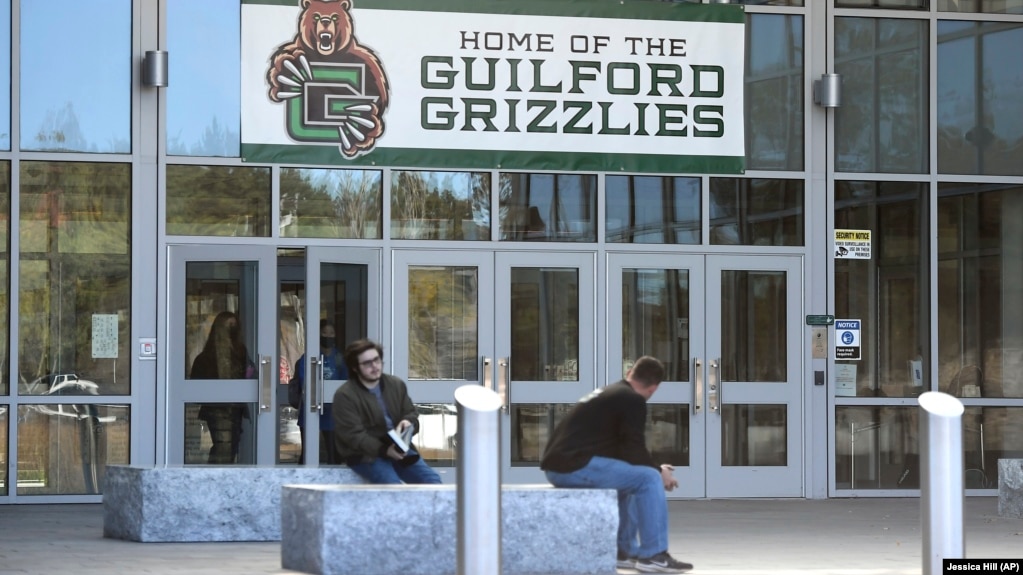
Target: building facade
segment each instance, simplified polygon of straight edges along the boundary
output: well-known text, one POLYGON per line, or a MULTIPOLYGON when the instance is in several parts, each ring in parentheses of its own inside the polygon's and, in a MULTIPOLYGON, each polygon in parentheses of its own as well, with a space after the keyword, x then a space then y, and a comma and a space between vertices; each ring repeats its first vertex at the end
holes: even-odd
MULTIPOLYGON (((498 160, 479 149, 450 149, 450 139, 488 130, 496 112, 477 101, 431 113, 438 155, 401 156, 361 142, 385 143, 409 105, 401 82, 417 72, 385 64, 390 84, 372 85, 371 63, 347 102, 319 112, 334 138, 333 160, 299 144, 268 160, 250 137, 253 126, 284 125, 284 110, 314 88, 289 89, 271 53, 254 54, 248 15, 263 5, 285 11, 282 27, 294 33, 301 10, 343 2, 136 0, 0 0, 0 72, 0 290, 0 504, 100 501, 105 465, 320 465, 327 456, 322 414, 340 381, 328 350, 364 336, 384 343, 385 370, 406 380, 422 414, 420 452, 452 482, 457 433, 453 391, 462 384, 484 384, 502 395, 502 477, 511 483, 544 481, 537 465, 549 432, 575 399, 623 374, 638 356, 649 354, 664 360, 669 376, 649 405, 648 443, 657 458, 676 466, 681 498, 919 496, 918 395, 941 390, 963 401, 966 493, 994 495, 998 458, 1023 455, 1023 107, 1023 0, 789 0, 706 3, 698 8, 644 1, 592 3, 635 26, 672 27, 667 10, 695 9, 708 19, 741 17, 733 50, 742 49, 742 152, 739 162, 693 160, 681 138, 664 140, 649 163, 628 144, 599 162, 559 148, 515 149, 498 160), (202 352, 233 340, 237 363, 195 368, 202 352), (276 87, 274 113, 254 116, 248 98, 265 98, 276 87), (306 391, 294 408, 287 392, 300 383, 306 391)), ((588 18, 587 3, 449 3, 420 19, 424 26, 468 12, 487 15, 498 32, 510 13, 550 10, 560 19, 588 18)), ((525 35, 496 34, 490 53, 463 71, 467 88, 485 84, 486 57, 529 60, 525 35)), ((354 0, 355 36, 374 48, 373 9, 412 12, 419 4, 388 0, 354 0)), ((558 135, 566 149, 599 137, 580 123, 558 135)), ((674 49, 670 38, 643 44, 637 63, 674 49)), ((717 124, 693 109, 686 139, 717 124)), ((300 121, 290 137, 320 138, 300 121)), ((438 67, 422 86, 450 78, 438 67)), ((314 61, 306 79, 323 80, 314 61)))

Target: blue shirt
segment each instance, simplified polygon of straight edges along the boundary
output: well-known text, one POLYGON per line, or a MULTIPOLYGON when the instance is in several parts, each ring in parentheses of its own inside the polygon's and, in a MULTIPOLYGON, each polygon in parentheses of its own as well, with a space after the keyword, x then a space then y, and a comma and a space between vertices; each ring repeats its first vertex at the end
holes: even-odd
MULTIPOLYGON (((347 369, 338 350, 334 349, 330 354, 323 356, 323 374, 324 380, 348 380, 348 374, 347 369)), ((334 427, 332 416, 331 403, 324 403, 323 414, 320 414, 320 431, 331 431, 334 427)), ((304 354, 299 360, 294 379, 290 383, 305 386, 305 375, 306 357, 304 354)), ((305 409, 299 409, 298 420, 298 427, 304 427, 305 417, 305 409)))

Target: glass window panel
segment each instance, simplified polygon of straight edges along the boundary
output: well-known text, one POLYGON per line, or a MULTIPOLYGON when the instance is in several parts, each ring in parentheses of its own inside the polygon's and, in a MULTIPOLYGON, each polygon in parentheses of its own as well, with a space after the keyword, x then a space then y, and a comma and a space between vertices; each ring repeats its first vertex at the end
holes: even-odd
POLYGON ((132 69, 132 0, 54 0, 46 3, 27 2, 21 3, 20 62, 21 149, 106 153, 131 153, 132 69))
POLYGON ((852 8, 866 8, 871 7, 875 8, 896 9, 911 9, 924 10, 928 9, 930 0, 836 0, 835 7, 852 8))
POLYGON ((710 229, 711 245, 722 245, 800 246, 804 245, 804 180, 743 179, 733 178, 711 178, 710 183, 710 229))
MULTIPOLYGON (((0 42, 0 150, 6 151, 10 149, 11 139, 11 46, 9 42, 0 42)), ((10 0, 0 0, 0 38, 11 38, 11 5, 10 0)))
POLYGON ((622 322, 623 378, 638 357, 651 354, 661 360, 665 366, 665 381, 690 381, 690 324, 689 271, 673 269, 623 269, 622 274, 621 298, 623 303, 622 322))
POLYGON ((988 184, 940 184, 938 206, 938 370, 939 389, 959 397, 1000 397, 1023 398, 1023 309, 1019 304, 1023 299, 1023 229, 1019 224, 1023 219, 1023 189, 1019 186, 988 184))
POLYGON ((476 240, 490 240, 490 174, 481 172, 449 172, 393 171, 391 183, 391 237, 395 239, 476 240))
POLYGON ((516 319, 511 326, 511 378, 515 381, 579 381, 579 272, 575 269, 537 268, 511 268, 511 317, 516 319))
POLYGON ((835 474, 836 489, 843 490, 920 489, 919 434, 918 407, 897 406, 837 406, 835 420, 835 474))
POLYGON ((722 382, 787 382, 787 320, 787 282, 786 273, 782 271, 723 270, 721 280, 721 335, 722 357, 728 359, 721 362, 720 375, 722 382))
POLYGON ((500 240, 525 241, 596 242, 596 201, 597 179, 595 175, 502 173, 499 180, 500 212, 500 240))
POLYGON ((605 181, 607 241, 613 243, 699 244, 701 240, 701 178, 661 176, 630 176, 608 175, 605 181))
POLYGON ((248 350, 253 349, 257 338, 258 312, 256 295, 259 263, 251 261, 229 261, 225 262, 186 262, 185 313, 184 355, 185 363, 183 367, 186 379, 255 379, 256 373, 254 359, 248 350))
POLYGON ((938 115, 938 168, 943 173, 1023 176, 1023 116, 1019 112, 1019 102, 1023 100, 1023 61, 1018 58, 1005 58, 1006 54, 1023 54, 1023 24, 945 21, 938 21, 938 28, 938 115))
POLYGON ((804 6, 804 0, 732 0, 728 3, 736 4, 751 5, 762 5, 785 6, 804 6))
POLYGON ((840 181, 835 183, 835 229, 871 230, 871 259, 835 258, 835 314, 837 318, 861 320, 861 360, 837 363, 847 365, 848 377, 855 382, 855 396, 910 397, 928 389, 921 383, 929 381, 929 272, 927 249, 928 217, 926 184, 906 182, 862 182, 840 181), (920 381, 913 377, 913 362, 920 362, 923 372, 920 381))
MULTIPOLYGON (((10 305, 9 288, 10 257, 9 250, 11 191, 10 185, 11 179, 10 162, 0 161, 0 326, 9 326, 9 309, 10 305)), ((9 394, 9 382, 8 371, 10 362, 9 355, 8 329, 0 329, 0 396, 5 396, 9 394)))
POLYGON ((32 404, 18 406, 18 457, 16 491, 18 495, 64 495, 99 494, 108 464, 128 465, 130 453, 130 407, 125 405, 67 404, 32 404))
POLYGON ((240 2, 212 2, 201 0, 169 0, 167 4, 167 48, 170 55, 168 65, 169 86, 165 90, 167 106, 167 154, 183 156, 219 156, 236 157, 240 155, 240 67, 240 2))
MULTIPOLYGON (((511 466, 538 466, 553 430, 575 404, 511 404, 511 466)), ((690 465, 689 452, 690 425, 688 405, 649 404, 647 410, 646 435, 647 445, 655 461, 670 463, 678 467, 690 465)), ((420 418, 422 423, 422 407, 420 418)))
POLYGON ((975 407, 967 406, 963 418, 963 434, 965 485, 966 489, 999 489, 999 459, 1018 459, 1023 457, 1023 408, 991 407, 975 407))
POLYGON ((721 407, 721 466, 787 466, 787 410, 785 405, 772 405, 726 404, 721 407))
POLYGON ((166 169, 167 179, 167 213, 166 232, 170 235, 245 237, 269 237, 271 232, 271 177, 269 168, 256 168, 221 166, 168 165, 166 169))
POLYGON ((472 267, 410 266, 408 270, 409 326, 408 342, 409 380, 448 379, 477 382, 479 361, 478 342, 479 325, 478 318, 479 287, 478 268, 472 267))
POLYGON ((24 394, 89 394, 110 395, 130 393, 131 358, 136 347, 130 342, 131 311, 131 276, 130 230, 131 166, 124 164, 22 161, 20 179, 20 247, 18 333, 19 340, 18 377, 24 394))
POLYGON ((381 171, 282 168, 280 182, 280 224, 282 237, 380 239, 382 235, 382 175, 381 171))
POLYGON ((748 14, 745 81, 746 91, 746 168, 750 170, 802 170, 804 166, 804 17, 797 15, 748 14))
POLYGON ((836 171, 855 172, 924 173, 928 170, 928 25, 926 21, 910 20, 837 17, 835 21, 835 71, 842 75, 843 105, 836 109, 835 123, 836 171))
POLYGON ((938 10, 948 12, 987 13, 1010 14, 1023 14, 1023 0, 937 0, 938 10))
POLYGON ((456 452, 457 428, 458 419, 456 406, 452 404, 430 403, 416 405, 419 417, 419 431, 415 437, 415 445, 420 454, 431 466, 442 467, 451 467, 455 466, 456 452))
POLYGON ((253 415, 258 413, 258 405, 242 403, 187 403, 184 407, 184 464, 247 465, 255 464, 256 426, 253 415))
MULTIPOLYGON (((187 262, 185 273, 184 341, 185 377, 191 380, 254 380, 257 376, 256 364, 249 350, 254 349, 258 322, 257 293, 258 263, 250 261, 229 261, 225 262, 187 262)), ((258 413, 255 404, 233 403, 204 403, 185 405, 185 464, 250 464, 255 462, 254 446, 255 436, 253 415, 258 413)))

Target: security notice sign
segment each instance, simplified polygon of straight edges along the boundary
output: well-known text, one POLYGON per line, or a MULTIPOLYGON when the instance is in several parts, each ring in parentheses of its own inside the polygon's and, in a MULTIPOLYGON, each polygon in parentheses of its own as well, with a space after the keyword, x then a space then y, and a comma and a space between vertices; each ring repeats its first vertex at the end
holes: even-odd
POLYGON ((834 242, 835 246, 835 257, 842 259, 871 259, 871 230, 860 230, 836 229, 834 242))
POLYGON ((860 340, 861 320, 855 319, 836 319, 834 324, 835 328, 836 341, 835 356, 835 360, 861 360, 860 345, 860 340))

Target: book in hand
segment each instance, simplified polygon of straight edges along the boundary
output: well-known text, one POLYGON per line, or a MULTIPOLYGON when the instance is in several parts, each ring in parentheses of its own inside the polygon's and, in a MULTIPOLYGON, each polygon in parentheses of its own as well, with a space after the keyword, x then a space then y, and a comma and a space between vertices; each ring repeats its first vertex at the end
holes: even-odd
POLYGON ((396 428, 388 431, 388 436, 400 453, 405 454, 409 452, 412 448, 412 438, 415 430, 414 425, 409 425, 403 430, 396 428))

